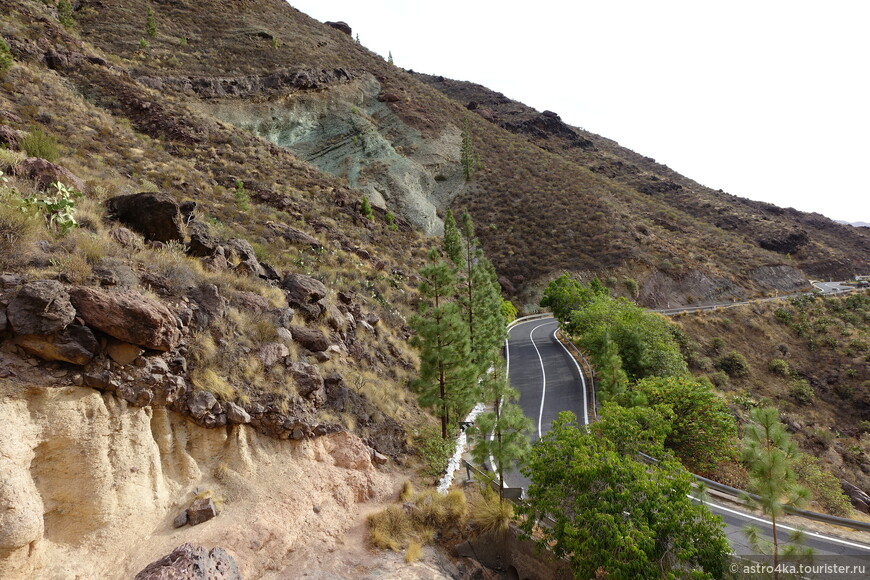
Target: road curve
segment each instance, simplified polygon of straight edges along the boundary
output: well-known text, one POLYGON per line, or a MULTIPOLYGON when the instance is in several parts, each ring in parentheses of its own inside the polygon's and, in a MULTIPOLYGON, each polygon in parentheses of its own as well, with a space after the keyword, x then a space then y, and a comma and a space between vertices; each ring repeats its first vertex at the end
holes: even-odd
MULTIPOLYGON (((553 336, 559 322, 551 318, 539 318, 515 324, 509 331, 506 353, 510 385, 520 392, 520 405, 525 415, 534 421, 532 440, 536 440, 549 431, 551 423, 561 411, 572 411, 583 425, 588 423, 587 397, 585 391, 585 381, 575 360, 553 336)), ((726 524, 726 531, 735 554, 750 554, 754 552, 748 545, 742 528, 748 524, 754 524, 767 536, 772 535, 769 521, 708 500, 707 504, 712 512, 722 517, 726 524)), ((870 557, 870 533, 866 542, 858 542, 807 532, 804 543, 820 555, 846 555, 870 557)), ((505 476, 506 486, 527 488, 529 481, 516 471, 505 476)))

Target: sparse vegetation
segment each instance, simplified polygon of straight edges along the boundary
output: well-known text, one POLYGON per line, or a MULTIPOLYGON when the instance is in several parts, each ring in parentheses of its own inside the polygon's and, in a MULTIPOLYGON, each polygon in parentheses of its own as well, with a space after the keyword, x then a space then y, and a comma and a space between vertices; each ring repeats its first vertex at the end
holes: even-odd
POLYGON ((433 491, 416 492, 404 502, 413 507, 406 509, 400 505, 390 505, 384 510, 368 516, 369 538, 375 547, 397 551, 407 549, 413 544, 423 545, 431 543, 439 531, 444 531, 451 527, 464 527, 468 513, 468 506, 464 493, 459 490, 452 490, 443 496, 433 491))
POLYGON ((55 137, 45 131, 40 127, 33 127, 29 133, 21 141, 20 145, 22 150, 32 157, 39 157, 51 162, 57 161, 60 155, 57 141, 55 137))
POLYGON ((0 77, 1 79, 11 67, 14 61, 8 43, 0 36, 0 77))

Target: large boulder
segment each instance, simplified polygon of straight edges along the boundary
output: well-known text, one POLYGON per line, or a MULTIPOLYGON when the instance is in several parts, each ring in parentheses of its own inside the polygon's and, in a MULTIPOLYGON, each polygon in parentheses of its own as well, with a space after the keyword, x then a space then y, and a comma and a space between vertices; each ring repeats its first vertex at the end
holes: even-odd
POLYGON ((78 314, 88 325, 122 341, 143 346, 150 349, 165 351, 171 350, 177 346, 182 336, 177 319, 167 307, 136 292, 114 293, 86 287, 76 287, 69 290, 70 299, 78 314))
POLYGON ((323 283, 309 276, 296 273, 288 273, 281 282, 281 286, 294 301, 305 304, 314 304, 326 297, 327 289, 323 283))
POLYGON ((76 311, 70 300, 70 296, 61 283, 53 280, 42 280, 25 284, 10 303, 7 309, 7 318, 13 329, 17 334, 26 335, 49 335, 60 331, 72 322, 75 317, 76 311))
POLYGON ((106 206, 112 216, 134 230, 140 233, 149 241, 169 242, 173 241, 184 242, 184 224, 178 203, 170 194, 159 192, 154 193, 146 192, 114 197, 106 201, 106 206))
POLYGON ((14 169, 14 174, 19 177, 23 177, 34 181, 37 187, 42 190, 48 190, 55 182, 61 182, 67 186, 81 192, 84 188, 84 182, 67 169, 59 165, 50 162, 41 158, 31 157, 25 159, 16 165, 14 169))
POLYGON ((318 329, 313 329, 296 325, 289 327, 294 341, 298 343, 305 348, 312 352, 323 352, 329 347, 331 343, 326 335, 318 329))
POLYGON ((15 342, 27 352, 45 360, 54 361, 61 361, 83 366, 91 362, 98 350, 99 345, 92 331, 87 326, 69 325, 64 329, 52 335, 24 334, 16 336, 15 342))
POLYGON ((340 31, 350 36, 352 35, 352 29, 346 22, 342 21, 328 21, 323 24, 340 31))
POLYGON ((134 580, 241 580, 241 575, 235 561, 226 551, 219 547, 210 550, 206 548, 185 543, 166 556, 150 564, 143 570, 136 575, 134 580))

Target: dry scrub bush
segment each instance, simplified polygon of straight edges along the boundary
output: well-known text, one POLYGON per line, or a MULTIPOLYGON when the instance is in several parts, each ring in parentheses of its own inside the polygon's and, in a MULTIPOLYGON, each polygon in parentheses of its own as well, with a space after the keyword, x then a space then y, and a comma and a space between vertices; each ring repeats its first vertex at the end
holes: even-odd
POLYGON ((42 219, 33 212, 23 212, 17 202, 17 196, 14 191, 5 187, 0 182, 0 269, 7 269, 22 265, 25 261, 28 247, 35 239, 38 233, 44 229, 42 219))
POLYGON ((414 541, 422 545, 433 541, 437 531, 465 525, 468 513, 468 507, 464 493, 460 490, 452 490, 444 496, 433 491, 421 492, 406 500, 404 505, 390 505, 386 509, 368 516, 368 525, 372 544, 377 547, 397 551, 410 546, 414 541))
POLYGON ((514 513, 513 504, 508 500, 500 501, 499 497, 490 487, 481 487, 480 494, 471 501, 470 518, 471 523, 476 527, 480 535, 502 535, 508 531, 510 524, 514 519, 514 513))

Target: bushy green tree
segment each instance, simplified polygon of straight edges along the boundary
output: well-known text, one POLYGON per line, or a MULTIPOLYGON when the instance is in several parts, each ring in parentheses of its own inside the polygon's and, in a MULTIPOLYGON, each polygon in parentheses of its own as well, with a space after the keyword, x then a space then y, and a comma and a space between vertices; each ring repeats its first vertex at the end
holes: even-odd
POLYGON ((651 407, 662 405, 670 408, 673 413, 672 429, 665 440, 665 447, 673 452, 686 468, 695 473, 706 474, 711 473, 720 462, 734 458, 737 448, 737 433, 735 420, 724 401, 715 395, 708 383, 685 377, 649 377, 636 383, 623 396, 620 402, 629 406, 642 402, 651 407))
POLYGON ((666 452, 664 444, 673 427, 674 417, 673 410, 666 405, 657 405, 653 407, 625 407, 613 402, 603 403, 599 413, 599 420, 590 426, 593 431, 611 441, 619 452, 625 455, 633 456, 641 452, 656 458, 664 457, 666 452))
POLYGON ((531 479, 527 502, 517 509, 526 517, 519 526, 541 546, 568 561, 576 577, 639 578, 721 578, 729 548, 720 519, 712 515, 705 506, 693 504, 688 495, 692 490, 692 476, 673 461, 665 460, 654 466, 645 465, 619 452, 611 441, 579 426, 571 413, 562 413, 545 436, 535 443, 523 472, 531 479), (555 524, 538 527, 535 523, 545 517, 553 518, 555 524))
MULTIPOLYGON (((772 528, 772 542, 769 547, 772 553, 775 567, 779 562, 781 540, 777 521, 785 512, 786 506, 801 507, 810 498, 808 489, 798 484, 794 466, 800 454, 780 420, 776 408, 754 408, 751 413, 752 421, 748 426, 743 441, 742 457, 749 474, 748 491, 757 495, 759 499, 746 498, 749 502, 771 518, 772 528)), ((745 532, 753 547, 764 553, 768 547, 754 527, 748 527, 745 532)), ((806 552, 797 544, 799 537, 792 536, 792 542, 782 550, 785 555, 799 555, 806 552)))
MULTIPOLYGON (((540 302, 541 307, 550 309, 554 316, 561 324, 565 325, 573 312, 591 303, 595 297, 598 290, 584 285, 566 273, 552 281, 547 287, 540 302)), ((604 294, 608 293, 605 287, 604 294)))
POLYGON ((601 355, 605 353, 608 339, 615 343, 622 361, 622 366, 630 381, 650 376, 683 376, 688 374, 687 366, 672 332, 672 323, 659 314, 646 311, 624 298, 615 299, 604 293, 596 292, 580 307, 573 309, 564 328, 575 338, 578 345, 591 355, 596 366, 602 364, 601 355))
POLYGON ((75 22, 73 16, 73 6, 69 0, 60 0, 57 7, 58 15, 58 19, 62 25, 68 28, 74 25, 75 22))
POLYGON ((155 38, 157 35, 157 28, 155 16, 153 9, 148 5, 146 15, 146 34, 150 37, 155 38))
POLYGON ((367 197, 363 194, 360 206, 360 213, 369 220, 373 219, 373 211, 370 202, 367 197))
POLYGON ((502 299, 501 310, 502 315, 504 319, 505 324, 508 324, 516 319, 518 312, 516 306, 510 301, 506 299, 502 299))
POLYGON ((597 362, 596 384, 599 401, 604 402, 612 400, 618 397, 624 392, 628 382, 628 378, 622 366, 622 361, 616 343, 606 336, 602 351, 596 358, 597 362))
POLYGON ((476 396, 475 382, 476 370, 470 361, 470 351, 467 329, 458 306, 454 299, 456 281, 453 266, 439 258, 436 250, 430 256, 431 263, 419 272, 424 281, 420 284, 421 303, 419 315, 409 319, 414 334, 410 342, 420 350, 420 369, 418 378, 411 384, 419 394, 421 406, 432 408, 441 421, 442 438, 447 438, 449 423, 457 421, 469 410, 476 396))

